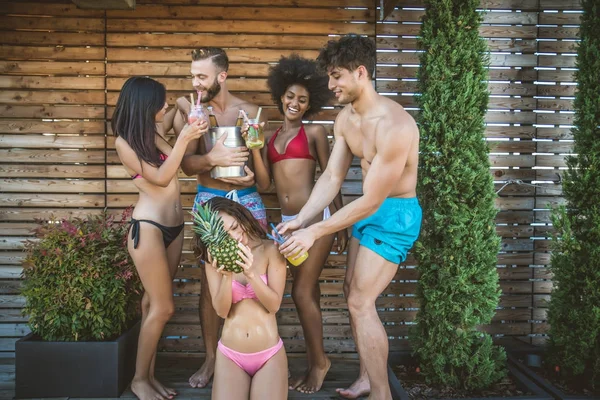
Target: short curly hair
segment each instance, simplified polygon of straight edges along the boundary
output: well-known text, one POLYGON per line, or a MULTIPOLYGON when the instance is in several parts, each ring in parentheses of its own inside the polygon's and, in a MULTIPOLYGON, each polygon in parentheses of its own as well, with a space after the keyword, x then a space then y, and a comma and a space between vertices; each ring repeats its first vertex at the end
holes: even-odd
POLYGON ((318 69, 315 61, 310 60, 303 58, 296 54, 287 57, 281 57, 278 64, 270 68, 267 82, 271 92, 271 96, 273 100, 277 105, 280 112, 284 114, 282 101, 281 98, 290 86, 297 84, 306 88, 309 94, 309 106, 303 118, 307 118, 316 114, 332 99, 333 94, 328 88, 328 76, 318 69))
POLYGON ((342 68, 353 71, 362 65, 366 68, 369 78, 373 80, 376 62, 376 47, 375 43, 372 39, 354 34, 349 34, 342 37, 338 40, 332 40, 328 41, 325 47, 321 49, 319 56, 317 58, 318 65, 322 70, 327 71, 331 68, 342 68))

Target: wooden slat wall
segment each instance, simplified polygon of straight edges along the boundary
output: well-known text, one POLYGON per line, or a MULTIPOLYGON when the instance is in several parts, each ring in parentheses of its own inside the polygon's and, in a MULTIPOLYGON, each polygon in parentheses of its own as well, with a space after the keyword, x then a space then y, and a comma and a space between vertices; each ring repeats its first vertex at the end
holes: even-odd
POLYGON ((28 238, 36 217, 46 219, 95 213, 106 206, 105 193, 106 172, 105 165, 105 30, 104 11, 83 11, 70 4, 35 4, 23 2, 1 2, 0 7, 0 169, 0 356, 14 357, 14 342, 29 331, 26 320, 20 313, 25 301, 19 294, 23 242, 28 238))
MULTIPOLYGON (((498 256, 498 272, 503 293, 494 322, 485 329, 493 334, 516 336, 535 343, 545 341, 547 302, 552 286, 551 277, 547 268, 549 261, 549 205, 561 203, 560 168, 565 166, 564 155, 571 152, 572 144, 569 128, 572 123, 572 102, 575 91, 573 77, 580 8, 578 1, 530 0, 482 0, 481 8, 486 11, 480 33, 488 41, 491 62, 489 87, 490 97, 486 135, 490 145, 492 170, 499 196, 497 203, 500 212, 497 218, 497 231, 502 237, 502 249, 498 256), (519 180, 526 184, 506 184, 512 180, 519 180)), ((406 107, 416 107, 414 97, 418 59, 415 35, 419 34, 419 20, 424 13, 423 2, 419 0, 401 0, 398 7, 384 24, 377 24, 377 43, 380 50, 377 87, 380 92, 387 92, 406 107)), ((408 275, 405 279, 419 279, 408 275)))
MULTIPOLYGON (((118 212, 135 201, 137 193, 115 155, 113 135, 108 125, 122 84, 130 75, 148 75, 166 83, 170 105, 178 96, 190 94, 189 65, 191 48, 203 45, 226 47, 231 62, 229 80, 231 91, 264 107, 274 124, 281 120, 265 86, 269 64, 294 51, 311 58, 332 34, 359 33, 378 39, 377 89, 413 111, 416 107, 413 96, 418 59, 415 49, 423 3, 419 0, 403 0, 384 24, 376 22, 378 11, 373 0, 211 0, 198 6, 194 0, 139 0, 135 11, 83 11, 64 0, 38 2, 0 2, 0 156, 0 300, 0 354, 11 358, 17 338, 28 332, 25 318, 19 314, 25 300, 19 295, 22 247, 36 219, 95 213, 105 207, 118 212)), ((538 341, 546 331, 545 312, 551 286, 548 270, 549 203, 561 202, 557 168, 564 166, 563 155, 571 150, 569 126, 572 120, 573 73, 579 4, 574 0, 483 0, 482 8, 489 9, 481 33, 489 41, 492 63, 487 135, 493 152, 491 159, 498 190, 511 178, 542 186, 514 185, 504 186, 499 199, 498 232, 504 237, 498 270, 504 295, 493 323, 483 329, 497 335, 512 335, 538 341)), ((204 351, 197 311, 199 269, 195 267, 190 247, 191 232, 188 219, 182 266, 175 283, 177 312, 160 343, 161 351, 204 351)), ((390 337, 391 350, 405 349, 407 332, 418 308, 414 296, 418 276, 412 257, 399 270, 395 280, 377 302, 390 337)), ((342 290, 345 256, 331 254, 321 280, 326 350, 334 352, 354 352, 342 290)), ((288 286, 279 318, 281 334, 289 351, 304 352, 304 342, 288 286)), ((352 166, 343 189, 345 203, 361 194, 359 167, 352 166)), ((196 182, 181 173, 183 206, 191 208, 196 182)), ((274 193, 263 193, 270 220, 277 221, 280 215, 274 193)), ((326 109, 316 118, 331 127, 338 108, 326 109)))

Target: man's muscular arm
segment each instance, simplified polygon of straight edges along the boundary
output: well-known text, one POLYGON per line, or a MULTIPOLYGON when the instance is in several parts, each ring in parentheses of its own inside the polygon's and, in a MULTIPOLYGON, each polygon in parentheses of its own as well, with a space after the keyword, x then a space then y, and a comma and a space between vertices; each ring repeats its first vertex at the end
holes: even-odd
POLYGON ((351 164, 353 156, 342 134, 335 133, 335 142, 326 167, 322 174, 317 181, 307 202, 301 210, 297 218, 303 225, 320 213, 331 203, 339 192, 347 174, 351 164))
POLYGON ((329 219, 313 225, 317 236, 321 237, 347 227, 373 214, 381 205, 402 177, 414 135, 410 132, 410 128, 403 128, 395 130, 381 127, 376 135, 376 153, 363 184, 363 195, 356 200, 343 207, 329 219))
POLYGON ((414 131, 416 127, 411 124, 398 124, 396 120, 378 124, 375 142, 376 153, 363 184, 363 195, 356 200, 343 207, 334 214, 330 218, 293 233, 291 237, 280 248, 283 255, 287 256, 307 251, 317 239, 346 228, 374 213, 389 195, 402 176, 408 157, 409 151, 416 136, 414 131))

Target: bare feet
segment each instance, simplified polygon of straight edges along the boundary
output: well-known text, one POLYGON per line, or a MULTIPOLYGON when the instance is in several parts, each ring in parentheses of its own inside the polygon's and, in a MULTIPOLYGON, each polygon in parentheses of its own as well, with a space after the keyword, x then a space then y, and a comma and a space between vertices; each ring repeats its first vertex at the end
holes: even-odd
POLYGON ((325 358, 326 362, 325 365, 321 367, 315 366, 311 366, 300 384, 296 385, 296 390, 303 393, 308 394, 314 393, 320 390, 327 373, 331 366, 331 362, 327 357, 325 358))
POLYGON ((166 398, 154 389, 152 385, 149 380, 143 380, 134 378, 131 384, 131 388, 132 392, 136 395, 138 399, 143 400, 165 400, 166 398))
POLYGON ((154 377, 153 376, 150 380, 153 386, 160 394, 166 398, 171 399, 178 394, 177 393, 174 389, 169 388, 165 386, 154 377))
POLYGON ((357 399, 362 396, 366 396, 370 394, 370 384, 368 378, 364 379, 358 378, 348 389, 343 389, 339 388, 335 391, 341 396, 348 399, 357 399))
POLYGON ((304 380, 307 375, 309 374, 309 370, 306 370, 304 374, 299 376, 292 377, 290 372, 288 370, 288 381, 289 389, 292 390, 296 389, 304 380))
POLYGON ((208 385, 213 375, 215 366, 215 361, 213 358, 212 360, 206 359, 200 369, 189 378, 189 383, 191 387, 196 388, 202 388, 208 385))

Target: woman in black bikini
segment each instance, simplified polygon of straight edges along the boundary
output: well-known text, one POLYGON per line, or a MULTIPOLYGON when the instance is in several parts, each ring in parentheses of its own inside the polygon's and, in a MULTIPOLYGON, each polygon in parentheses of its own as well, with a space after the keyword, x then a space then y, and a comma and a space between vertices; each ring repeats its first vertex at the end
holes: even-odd
POLYGON ((177 172, 189 142, 202 136, 208 129, 206 122, 196 122, 184 128, 173 147, 157 132, 156 124, 162 122, 167 108, 165 87, 151 78, 133 77, 126 81, 121 91, 112 120, 112 128, 116 137, 115 146, 120 159, 139 191, 139 198, 133 212, 127 246, 145 290, 142 302, 142 323, 139 338, 135 375, 131 387, 135 395, 142 400, 162 400, 171 398, 176 394, 174 390, 165 387, 153 377, 157 344, 164 327, 174 311, 172 281, 179 263, 183 242, 183 212, 180 201, 180 192, 177 172))

